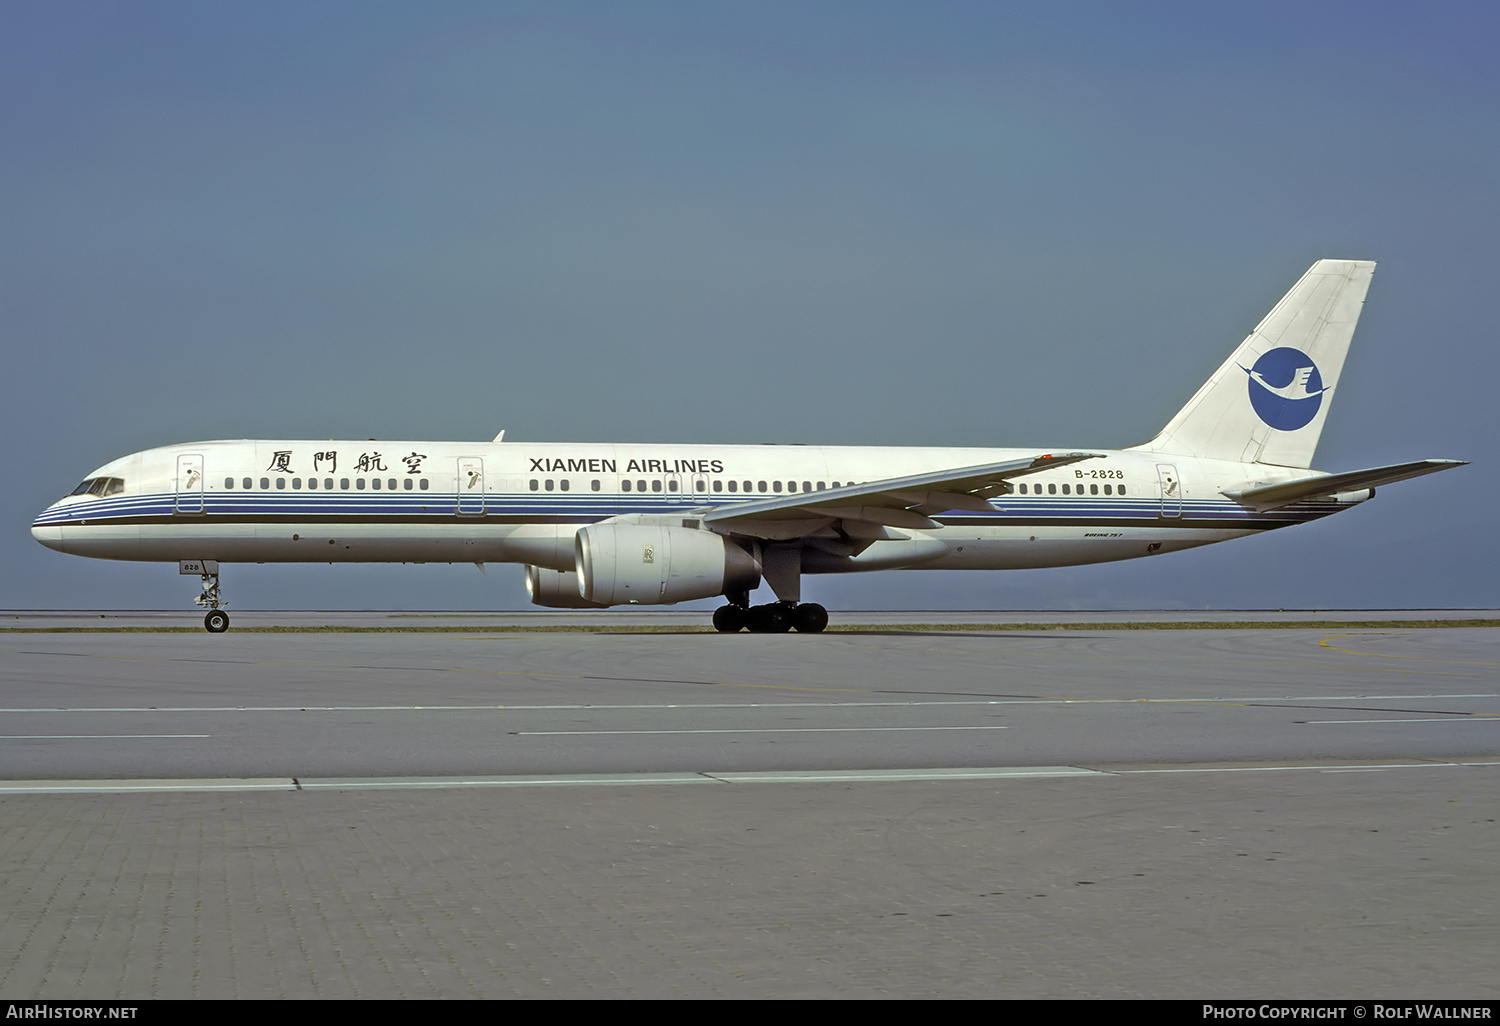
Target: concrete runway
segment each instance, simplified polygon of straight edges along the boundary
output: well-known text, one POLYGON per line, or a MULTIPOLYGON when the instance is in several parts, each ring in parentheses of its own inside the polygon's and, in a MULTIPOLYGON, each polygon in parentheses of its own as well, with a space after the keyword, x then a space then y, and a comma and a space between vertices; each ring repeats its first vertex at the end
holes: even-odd
MULTIPOLYGON (((480 633, 464 629, 496 618, 428 618, 452 632, 415 634, 0 634, 0 994, 9 997, 531 996, 1498 997, 1500 902, 1500 629, 1380 628, 892 632, 798 635, 480 633)), ((390 614, 237 614, 235 626, 313 617, 364 626, 390 614)), ((20 627, 99 622, 99 614, 10 614, 20 627)), ((643 614, 652 625, 698 623, 702 614, 643 614)))

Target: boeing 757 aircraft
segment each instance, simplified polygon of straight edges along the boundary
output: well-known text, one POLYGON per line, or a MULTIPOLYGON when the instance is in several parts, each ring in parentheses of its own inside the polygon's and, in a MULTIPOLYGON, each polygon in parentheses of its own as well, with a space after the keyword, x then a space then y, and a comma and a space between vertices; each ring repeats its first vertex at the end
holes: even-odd
POLYGON ((186 443, 134 453, 102 466, 34 520, 33 537, 59 552, 109 559, 176 562, 181 573, 201 576, 206 628, 220 633, 229 627, 219 580, 222 564, 240 562, 507 562, 524 564, 531 602, 546 607, 595 608, 725 597, 712 619, 720 632, 822 631, 829 617, 822 605, 801 602, 802 575, 901 569, 997 570, 1086 564, 1161 554, 1319 519, 1370 499, 1378 486, 1462 465, 1462 461, 1437 459, 1331 474, 1309 469, 1375 265, 1368 261, 1322 260, 1315 264, 1153 440, 1120 450, 593 444, 473 442, 235 440, 186 443), (778 601, 751 607, 749 596, 764 580, 778 601))

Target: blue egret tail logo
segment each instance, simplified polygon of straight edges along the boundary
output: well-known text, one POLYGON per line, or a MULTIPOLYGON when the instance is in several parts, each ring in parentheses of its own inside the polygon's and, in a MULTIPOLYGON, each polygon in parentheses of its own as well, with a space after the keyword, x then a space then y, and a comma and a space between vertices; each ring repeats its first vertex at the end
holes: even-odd
POLYGON ((1270 427, 1283 431, 1293 431, 1306 426, 1318 413, 1325 393, 1320 374, 1313 360, 1297 349, 1283 347, 1270 350, 1259 357, 1252 368, 1240 368, 1248 374, 1249 397, 1256 414, 1270 427))

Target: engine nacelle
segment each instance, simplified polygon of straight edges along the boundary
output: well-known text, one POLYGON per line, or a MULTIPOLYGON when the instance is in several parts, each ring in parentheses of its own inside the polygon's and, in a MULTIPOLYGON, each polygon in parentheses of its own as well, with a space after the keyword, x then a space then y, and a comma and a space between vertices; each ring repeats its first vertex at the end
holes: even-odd
POLYGON ((528 564, 524 566, 527 591, 532 604, 549 608, 591 609, 604 608, 604 604, 590 601, 581 595, 578 574, 572 571, 559 571, 528 564))
POLYGON ((751 590, 759 584, 760 568, 753 555, 724 537, 709 531, 655 524, 606 522, 579 529, 575 544, 576 566, 583 598, 597 604, 665 604, 717 596, 734 589, 751 590))

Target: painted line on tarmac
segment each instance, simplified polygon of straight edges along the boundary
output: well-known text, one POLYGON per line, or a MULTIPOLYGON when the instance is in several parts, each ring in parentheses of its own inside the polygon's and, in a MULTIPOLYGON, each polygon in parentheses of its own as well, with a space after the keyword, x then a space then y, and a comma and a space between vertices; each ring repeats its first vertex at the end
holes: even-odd
POLYGON ((1307 725, 1379 724, 1396 723, 1453 722, 1486 722, 1500 725, 1500 717, 1495 714, 1466 714, 1457 716, 1438 716, 1409 718, 1337 720, 1321 721, 1295 721, 1307 725))
POLYGON ((99 795, 141 793, 409 790, 500 788, 730 784, 939 782, 1076 778, 1100 779, 1153 774, 1257 773, 1281 771, 1336 773, 1448 768, 1500 769, 1500 760, 1413 763, 1336 765, 1209 766, 1123 769, 1098 769, 1075 766, 1045 766, 863 770, 750 771, 445 777, 74 780, 0 781, 0 795, 99 795))
POLYGON ((521 705, 496 704, 456 705, 320 705, 149 707, 0 707, 0 714, 105 713, 165 713, 470 712, 615 711, 892 708, 1096 704, 1196 704, 1261 705, 1281 708, 1281 703, 1479 699, 1500 699, 1500 693, 1437 693, 1388 695, 1365 693, 1341 695, 1282 696, 1113 697, 1017 696, 978 700, 894 701, 868 702, 670 703, 614 704, 590 703, 521 705))
POLYGON ((1155 768, 1125 769, 1107 771, 1115 775, 1210 773, 1220 773, 1294 771, 1308 771, 1324 773, 1359 772, 1444 768, 1500 768, 1500 761, 1475 760, 1471 761, 1442 761, 1418 763, 1368 764, 1340 766, 1296 764, 1263 766, 1155 768))
POLYGON ((1001 725, 940 725, 934 726, 862 727, 788 728, 726 728, 692 729, 540 731, 513 731, 511 736, 579 736, 662 735, 739 734, 776 734, 799 733, 927 731, 960 730, 1002 730, 1010 727, 1001 725))
POLYGON ((296 791, 296 781, 288 778, 209 779, 68 780, 9 781, 0 783, 0 795, 101 794, 138 793, 277 791, 296 791))
POLYGON ((54 740, 95 739, 197 739, 208 738, 212 736, 208 734, 58 734, 56 735, 0 735, 0 740, 54 740))
POLYGON ((580 786, 615 786, 811 782, 891 782, 956 780, 1027 779, 1058 777, 1108 776, 1105 772, 1077 767, 1041 766, 1035 767, 967 768, 892 770, 837 770, 586 774, 569 774, 538 776, 401 777, 397 778, 300 778, 204 779, 11 781, 0 783, 0 795, 83 794, 204 792, 451 789, 580 786))

